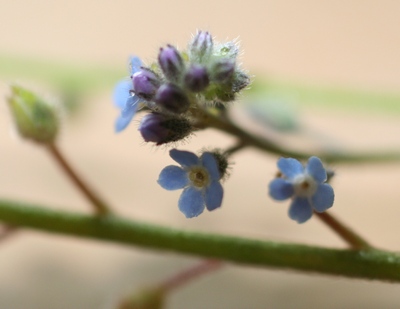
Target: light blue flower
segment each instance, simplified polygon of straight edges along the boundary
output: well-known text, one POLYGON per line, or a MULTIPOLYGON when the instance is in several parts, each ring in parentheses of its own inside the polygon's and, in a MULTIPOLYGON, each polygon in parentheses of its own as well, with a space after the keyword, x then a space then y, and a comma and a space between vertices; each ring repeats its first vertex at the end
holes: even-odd
MULTIPOLYGON (((117 119, 115 123, 115 129, 117 133, 125 129, 129 124, 133 118, 138 108, 140 101, 139 97, 132 92, 132 83, 131 79, 127 79, 122 81, 117 84, 114 90, 113 97, 115 105, 121 110, 120 116, 117 119)), ((139 71, 142 64, 140 58, 135 56, 130 58, 130 76, 139 71)))
POLYGON ((181 165, 181 167, 172 165, 166 167, 161 171, 158 182, 165 190, 173 190, 184 189, 180 197, 178 204, 180 211, 188 218, 196 217, 202 213, 205 207, 210 211, 220 207, 222 202, 223 194, 223 188, 219 181, 220 177, 217 162, 213 154, 209 152, 204 152, 199 158, 192 152, 171 149, 170 154, 171 158, 181 165))
POLYGON ((271 197, 279 201, 291 198, 292 202, 289 209, 289 217, 299 223, 303 223, 311 218, 313 211, 320 212, 324 212, 333 205, 334 199, 334 193, 333 189, 329 184, 325 183, 327 179, 327 174, 322 164, 321 160, 314 156, 309 158, 307 166, 304 167, 298 160, 291 158, 280 158, 277 164, 282 176, 275 179, 269 184, 269 193, 271 197))

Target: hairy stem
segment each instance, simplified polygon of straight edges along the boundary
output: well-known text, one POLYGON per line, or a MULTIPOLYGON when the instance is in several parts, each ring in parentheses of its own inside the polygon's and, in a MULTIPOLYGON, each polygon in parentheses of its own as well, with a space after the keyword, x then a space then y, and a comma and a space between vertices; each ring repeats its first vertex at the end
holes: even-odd
POLYGON ((106 215, 112 212, 103 199, 101 199, 99 195, 80 177, 67 160, 59 149, 55 144, 47 144, 47 149, 56 162, 79 190, 88 200, 94 208, 96 214, 101 215, 106 215))
POLYGON ((282 243, 206 233, 192 232, 133 221, 113 216, 92 216, 53 210, 29 204, 0 200, 0 221, 7 224, 59 234, 75 236, 152 249, 177 252, 183 254, 193 255, 209 259, 218 259, 234 263, 282 269, 288 269, 349 277, 400 282, 400 254, 376 250, 367 250, 363 251, 331 249, 296 244, 282 243))
POLYGON ((315 215, 323 222, 327 225, 344 240, 354 249, 359 250, 365 250, 373 248, 369 243, 360 236, 354 232, 348 227, 346 226, 329 213, 328 212, 320 213, 314 212, 315 215))

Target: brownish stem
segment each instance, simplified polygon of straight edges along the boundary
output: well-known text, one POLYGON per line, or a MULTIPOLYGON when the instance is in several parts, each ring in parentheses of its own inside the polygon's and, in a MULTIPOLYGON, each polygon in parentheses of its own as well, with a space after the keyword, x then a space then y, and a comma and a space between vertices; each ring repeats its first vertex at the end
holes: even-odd
POLYGON ((330 214, 326 212, 320 213, 314 212, 317 217, 321 220, 333 230, 345 241, 354 249, 360 250, 371 249, 373 248, 369 243, 353 231, 348 227, 344 225, 335 218, 330 214))
POLYGON ((194 266, 180 272, 169 278, 160 284, 160 288, 166 292, 168 292, 181 286, 187 284, 191 280, 198 278, 200 276, 205 274, 209 272, 215 271, 221 268, 224 264, 223 262, 218 260, 212 259, 208 259, 202 261, 198 264, 194 266))
POLYGON ((98 194, 93 191, 82 179, 71 166, 55 144, 47 144, 47 149, 52 156, 61 168, 70 179, 75 185, 89 201, 92 205, 98 215, 107 215, 111 213, 110 209, 104 201, 100 198, 98 194))
POLYGON ((16 234, 17 230, 18 232, 19 230, 20 229, 12 225, 4 225, 0 233, 0 242, 2 242, 6 240, 11 236, 16 234))

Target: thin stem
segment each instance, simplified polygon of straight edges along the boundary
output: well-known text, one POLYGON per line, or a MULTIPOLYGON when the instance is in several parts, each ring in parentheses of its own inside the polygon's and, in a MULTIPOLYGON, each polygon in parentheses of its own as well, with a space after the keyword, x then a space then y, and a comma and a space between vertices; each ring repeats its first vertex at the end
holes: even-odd
POLYGON ((9 237, 14 235, 20 230, 19 228, 12 225, 6 225, 4 226, 3 226, 2 230, 0 233, 0 242, 6 241, 9 237))
POLYGON ((223 154, 227 157, 231 156, 234 153, 246 147, 247 145, 247 144, 241 141, 236 144, 236 145, 229 148, 224 151, 223 154))
POLYGON ((0 200, 0 221, 7 224, 59 234, 77 236, 84 238, 101 240, 121 244, 197 256, 209 259, 216 259, 245 265, 260 266, 281 269, 288 269, 349 277, 400 282, 400 254, 378 250, 350 250, 323 248, 314 246, 276 242, 199 232, 195 232, 176 229, 124 219, 114 216, 97 217, 50 209, 36 205, 0 200))
POLYGON ((328 226, 344 240, 354 249, 361 250, 373 249, 373 247, 365 240, 360 236, 351 230, 350 228, 343 224, 332 215, 328 212, 320 213, 314 212, 315 215, 328 226))
POLYGON ((204 112, 205 116, 204 115, 205 122, 204 127, 211 127, 220 130, 236 137, 246 144, 267 152, 275 154, 279 156, 292 157, 299 159, 307 159, 313 155, 317 156, 324 161, 328 163, 336 162, 349 163, 382 162, 400 162, 400 151, 369 153, 351 153, 340 151, 313 153, 309 153, 298 151, 288 149, 279 145, 272 141, 264 139, 249 133, 238 126, 227 117, 223 116, 218 117, 204 112))
POLYGON ((194 266, 184 270, 180 272, 169 278, 160 284, 160 288, 167 292, 168 292, 188 283, 188 282, 197 278, 200 276, 204 275, 209 272, 215 271, 221 268, 225 264, 218 260, 211 259, 207 259, 202 261, 194 266))
POLYGON ((94 192, 94 190, 89 187, 87 183, 83 181, 81 177, 75 171, 59 149, 55 144, 47 144, 47 149, 52 156, 61 168, 74 184, 82 193, 89 201, 94 208, 96 214, 101 215, 107 215, 111 213, 111 211, 107 204, 98 194, 94 192))

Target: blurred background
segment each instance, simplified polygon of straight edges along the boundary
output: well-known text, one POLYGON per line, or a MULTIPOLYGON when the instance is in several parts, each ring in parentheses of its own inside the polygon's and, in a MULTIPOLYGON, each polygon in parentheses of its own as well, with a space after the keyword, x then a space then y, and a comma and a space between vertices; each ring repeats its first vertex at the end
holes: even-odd
MULTIPOLYGON (((172 162, 168 155, 168 148, 145 145, 137 131, 137 119, 125 132, 115 135, 113 125, 118 113, 111 100, 113 85, 127 74, 127 58, 134 53, 149 62, 156 58, 159 47, 168 43, 184 48, 196 29, 209 30, 219 42, 239 37, 243 53, 241 60, 259 87, 271 85, 274 100, 290 101, 290 110, 295 112, 306 140, 324 142, 325 147, 347 147, 353 150, 400 149, 400 122, 400 35, 399 28, 400 2, 394 1, 221 1, 132 1, 0 1, 0 94, 3 99, 0 110, 0 197, 31 201, 57 208, 90 213, 90 207, 43 150, 18 138, 13 130, 4 98, 9 93, 8 84, 14 82, 39 89, 42 94, 69 102, 73 111, 64 117, 59 146, 85 178, 124 216, 180 228, 283 241, 345 248, 340 239, 315 218, 303 225, 298 225, 287 217, 288 203, 276 203, 267 197, 267 185, 276 170, 276 158, 250 148, 235 155, 231 176, 225 184, 225 199, 220 210, 187 221, 177 209, 178 192, 167 192, 157 185, 156 180, 161 169, 172 162)), ((25 230, 0 243, 0 308, 65 309, 111 308, 126 293, 163 279, 197 262, 196 258, 46 234, 25 230)), ((266 269, 229 265, 222 270, 199 279, 170 295, 166 308, 399 308, 400 289, 398 285, 266 269)), ((332 212, 378 247, 399 251, 399 164, 333 165, 337 175, 333 183, 336 193, 336 201, 332 212)), ((231 146, 235 139, 218 132, 206 131, 197 134, 179 148, 196 151, 205 146, 231 146)), ((304 146, 297 134, 273 133, 289 144, 304 146)), ((240 109, 244 96, 235 105, 235 113, 245 125, 254 122, 240 109)))

